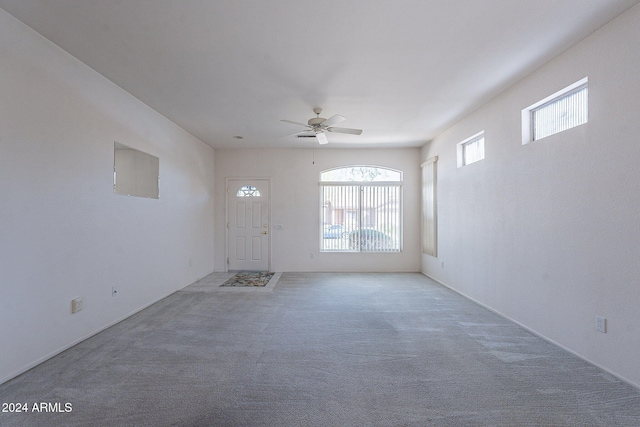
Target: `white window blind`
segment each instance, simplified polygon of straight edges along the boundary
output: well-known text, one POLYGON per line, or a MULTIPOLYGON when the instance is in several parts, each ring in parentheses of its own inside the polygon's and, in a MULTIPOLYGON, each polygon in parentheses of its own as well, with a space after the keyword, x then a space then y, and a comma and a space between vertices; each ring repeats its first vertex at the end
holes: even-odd
POLYGON ((484 130, 476 134, 457 144, 457 160, 458 168, 478 161, 484 159, 485 155, 484 142, 484 130))
POLYGON ((532 110, 532 123, 533 141, 538 140, 546 137, 583 124, 587 122, 588 118, 588 87, 584 86, 570 93, 532 110))
POLYGON ((484 159, 484 136, 475 139, 464 144, 463 145, 463 164, 466 165, 484 159))
POLYGON ((436 156, 426 161, 421 165, 422 169, 422 253, 436 257, 437 255, 437 193, 436 189, 437 183, 437 163, 438 157, 436 156))
POLYGON ((323 201, 322 222, 325 226, 323 234, 321 250, 326 251, 392 252, 399 252, 401 231, 400 216, 401 186, 396 184, 392 185, 321 185, 321 197, 323 201), (330 228, 336 224, 342 228, 330 228))
POLYGON ((522 110, 521 114, 522 120, 522 145, 562 132, 571 128, 579 126, 588 122, 588 77, 584 78, 522 110))
POLYGON ((402 193, 401 172, 375 167, 349 167, 322 172, 320 185, 321 209, 321 251, 350 252, 400 252, 402 247, 402 193), (322 182, 322 179, 339 179, 344 181, 322 182), (388 178, 392 181, 380 181, 388 178))

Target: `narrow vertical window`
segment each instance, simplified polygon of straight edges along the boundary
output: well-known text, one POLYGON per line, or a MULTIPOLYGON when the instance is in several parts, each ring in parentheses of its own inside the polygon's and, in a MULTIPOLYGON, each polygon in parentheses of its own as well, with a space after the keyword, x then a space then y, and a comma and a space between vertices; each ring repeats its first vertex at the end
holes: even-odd
POLYGON ((437 198, 436 186, 437 182, 437 163, 438 157, 436 156, 424 162, 421 166, 422 170, 422 253, 436 257, 437 255, 437 208, 436 204, 437 198))

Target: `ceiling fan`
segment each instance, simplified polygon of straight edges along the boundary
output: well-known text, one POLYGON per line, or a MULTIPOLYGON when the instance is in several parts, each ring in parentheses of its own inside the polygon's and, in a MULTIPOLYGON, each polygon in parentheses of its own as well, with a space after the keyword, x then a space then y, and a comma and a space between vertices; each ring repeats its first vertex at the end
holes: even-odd
POLYGON ((314 137, 318 140, 319 144, 327 144, 328 142, 325 132, 329 132, 349 134, 360 135, 363 130, 357 129, 334 127, 334 125, 347 119, 343 116, 339 115, 335 115, 327 119, 320 117, 320 113, 322 112, 322 108, 315 107, 313 110, 317 117, 309 119, 307 124, 288 120, 281 120, 281 121, 306 127, 310 130, 307 130, 295 133, 294 135, 300 138, 314 137))

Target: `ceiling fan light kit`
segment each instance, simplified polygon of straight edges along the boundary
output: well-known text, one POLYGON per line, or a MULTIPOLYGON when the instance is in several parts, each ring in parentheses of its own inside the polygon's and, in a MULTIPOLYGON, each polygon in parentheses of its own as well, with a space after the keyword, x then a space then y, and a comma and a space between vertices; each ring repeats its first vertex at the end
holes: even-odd
POLYGON ((345 117, 337 114, 327 119, 320 117, 323 108, 316 107, 313 110, 316 115, 316 117, 309 119, 306 125, 302 123, 288 120, 280 120, 283 122, 289 123, 306 127, 309 129, 294 134, 295 136, 304 138, 311 137, 315 137, 321 145, 328 144, 328 139, 324 132, 342 133, 347 134, 360 135, 363 131, 359 129, 343 128, 339 128, 332 126, 347 119, 345 117))

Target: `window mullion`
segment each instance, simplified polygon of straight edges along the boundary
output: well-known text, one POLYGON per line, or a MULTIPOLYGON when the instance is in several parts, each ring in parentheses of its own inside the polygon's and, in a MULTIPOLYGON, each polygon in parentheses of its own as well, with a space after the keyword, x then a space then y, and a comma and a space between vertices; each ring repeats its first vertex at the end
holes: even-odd
POLYGON ((358 252, 362 252, 363 224, 362 202, 364 190, 364 187, 360 185, 358 188, 358 220, 359 218, 358 227, 358 242, 357 246, 358 252))

